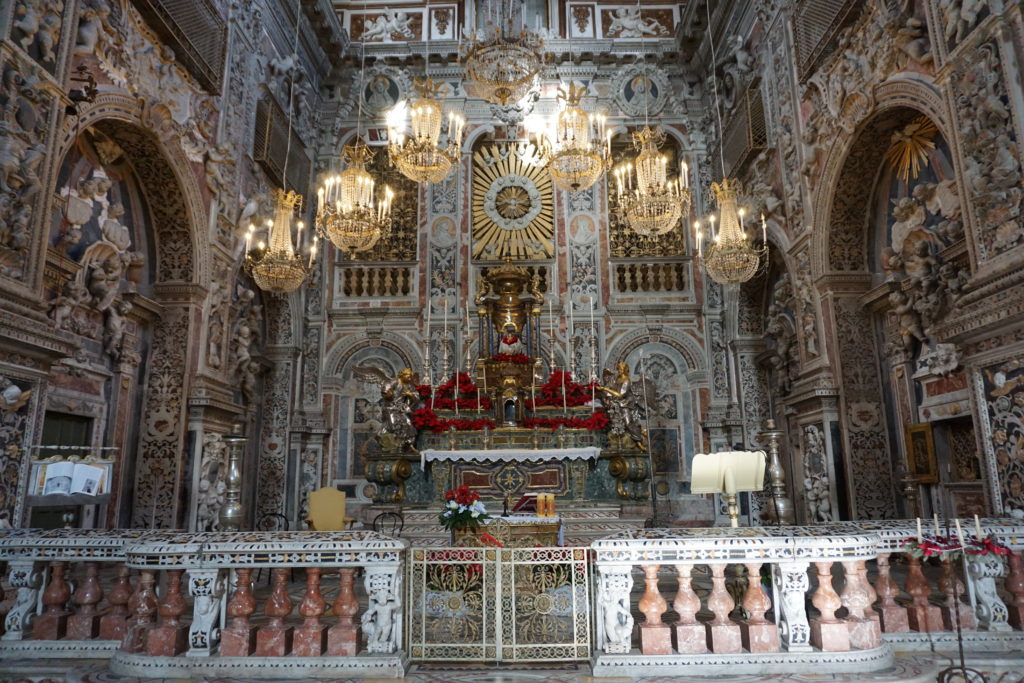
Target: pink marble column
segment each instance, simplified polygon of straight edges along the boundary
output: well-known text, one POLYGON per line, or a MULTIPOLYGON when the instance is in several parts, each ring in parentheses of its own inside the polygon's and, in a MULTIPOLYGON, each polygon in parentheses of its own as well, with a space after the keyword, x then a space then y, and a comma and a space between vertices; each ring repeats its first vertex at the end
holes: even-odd
POLYGON ((318 657, 323 653, 326 645, 327 627, 319 621, 326 608, 326 603, 322 596, 320 588, 320 580, 321 570, 317 568, 306 568, 306 589, 298 609, 299 613, 304 619, 303 624, 295 629, 293 639, 293 654, 297 656, 318 657))
POLYGON ((327 656, 355 656, 358 652, 358 646, 360 635, 358 626, 355 622, 354 618, 358 611, 358 601, 355 595, 353 586, 354 570, 350 569, 340 569, 339 574, 339 589, 331 609, 339 622, 328 630, 327 656))
POLYGON ((961 630, 977 630, 977 624, 972 606, 964 601, 966 594, 966 587, 956 574, 954 563, 948 558, 944 556, 938 587, 944 597, 940 608, 944 630, 955 631, 958 614, 961 630), (957 597, 954 599, 954 588, 957 597))
POLYGON ((661 622, 661 615, 667 608, 667 603, 661 595, 658 589, 658 572, 661 565, 644 565, 643 569, 645 576, 645 591, 639 602, 638 607, 645 616, 645 623, 641 625, 641 649, 644 655, 663 655, 672 653, 670 627, 661 622))
POLYGON ((132 595, 132 588, 129 578, 129 568, 123 563, 118 565, 115 582, 107 596, 108 610, 99 620, 99 639, 104 640, 121 640, 124 636, 127 618, 129 614, 127 605, 132 595))
POLYGON ((870 608, 875 596, 867 578, 865 560, 855 560, 842 562, 845 574, 845 580, 840 602, 848 611, 846 621, 850 646, 857 649, 871 649, 881 646, 882 642, 880 619, 870 608))
POLYGON ((716 654, 729 653, 738 653, 742 651, 742 637, 739 625, 729 620, 729 615, 736 604, 726 588, 726 580, 725 576, 726 564, 710 564, 712 575, 712 591, 708 598, 708 608, 714 613, 714 619, 707 624, 707 640, 710 650, 716 654))
POLYGON ((220 655, 227 657, 246 657, 252 655, 255 650, 255 630, 250 623, 250 617, 255 612, 256 600, 252 593, 252 568, 237 568, 235 572, 235 590, 226 607, 226 613, 231 622, 221 631, 220 655))
POLYGON ((289 569, 285 568, 273 568, 272 573, 272 591, 264 606, 264 614, 270 618, 269 622, 257 631, 256 656, 262 657, 271 656, 285 656, 291 648, 293 628, 284 626, 284 620, 290 613, 292 609, 292 603, 288 595, 287 588, 289 569))
POLYGON ((896 603, 895 598, 899 592, 898 584, 892 579, 889 561, 890 555, 887 553, 877 556, 878 576, 875 582, 875 589, 879 599, 874 609, 878 613, 881 627, 885 633, 906 632, 910 630, 906 608, 896 603))
POLYGON ((167 570, 167 583, 163 599, 159 602, 158 609, 160 623, 148 631, 146 650, 150 656, 174 656, 186 650, 188 639, 188 627, 181 623, 181 616, 186 610, 186 605, 181 588, 183 570, 167 570))
POLYGON ((141 570, 135 591, 127 603, 130 615, 127 619, 121 649, 126 652, 133 653, 139 653, 145 651, 148 631, 152 628, 157 605, 157 601, 154 586, 155 577, 153 570, 141 570))
POLYGON ((1024 630, 1024 564, 1020 551, 1011 551, 1008 557, 1009 570, 1004 582, 1005 589, 1010 593, 1012 598, 1008 605, 1009 624, 1015 629, 1024 630))
POLYGON ((71 596, 71 590, 64 577, 65 567, 65 562, 50 562, 49 582, 42 595, 43 613, 34 619, 32 631, 32 638, 42 640, 54 640, 63 638, 66 634, 67 622, 69 613, 66 609, 66 605, 71 596))
POLYGON ((676 565, 678 577, 678 591, 672 606, 679 616, 676 628, 677 651, 682 654, 701 654, 707 652, 707 633, 704 625, 696 620, 696 615, 701 606, 699 598, 692 587, 692 565, 688 564, 676 565))
POLYGON ((908 576, 906 582, 905 589, 912 599, 912 603, 908 608, 908 622, 911 629, 921 632, 943 631, 941 611, 938 606, 930 605, 929 600, 931 589, 923 573, 921 563, 918 558, 908 554, 907 559, 908 576))
POLYGON ((841 607, 842 603, 839 596, 833 588, 831 572, 832 561, 815 562, 818 580, 818 585, 811 602, 820 611, 820 616, 811 620, 811 645, 825 651, 846 651, 850 649, 849 633, 845 623, 835 617, 835 611, 841 607))
POLYGON ((746 621, 740 623, 740 627, 743 647, 752 653, 778 652, 781 646, 778 628, 775 624, 768 621, 764 615, 771 606, 771 602, 762 587, 760 573, 762 563, 747 563, 747 588, 743 598, 743 607, 750 616, 746 621))
POLYGON ((103 592, 98 577, 98 562, 85 562, 84 567, 84 575, 80 584, 74 593, 73 599, 77 607, 75 614, 68 618, 67 633, 68 640, 87 640, 96 638, 99 634, 99 617, 97 611, 97 605, 102 598, 103 592))

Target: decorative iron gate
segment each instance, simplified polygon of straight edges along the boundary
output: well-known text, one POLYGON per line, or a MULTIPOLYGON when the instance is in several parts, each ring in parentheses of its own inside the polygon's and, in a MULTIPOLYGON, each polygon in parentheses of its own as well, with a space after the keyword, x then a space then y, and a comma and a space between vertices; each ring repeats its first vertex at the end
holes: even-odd
POLYGON ((414 548, 410 555, 407 605, 409 609, 407 650, 413 660, 493 660, 510 661, 581 660, 590 657, 590 598, 587 548, 572 547, 511 548, 473 547, 469 548, 414 548))

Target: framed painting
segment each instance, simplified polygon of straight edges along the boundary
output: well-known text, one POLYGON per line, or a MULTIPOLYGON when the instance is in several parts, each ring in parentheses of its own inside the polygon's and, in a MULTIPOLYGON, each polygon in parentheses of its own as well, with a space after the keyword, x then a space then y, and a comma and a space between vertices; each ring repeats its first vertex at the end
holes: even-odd
POLYGON ((920 483, 933 484, 938 482, 938 471, 931 423, 907 424, 905 435, 908 464, 908 470, 920 483))

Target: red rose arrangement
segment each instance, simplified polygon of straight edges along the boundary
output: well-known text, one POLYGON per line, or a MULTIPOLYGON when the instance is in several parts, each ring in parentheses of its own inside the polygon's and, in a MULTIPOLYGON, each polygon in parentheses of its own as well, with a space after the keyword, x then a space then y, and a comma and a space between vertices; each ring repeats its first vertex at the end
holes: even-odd
POLYGON ((445 504, 438 518, 440 524, 449 530, 469 528, 475 529, 489 517, 478 493, 466 485, 462 485, 457 488, 448 491, 444 494, 445 504))
POLYGON ((556 430, 563 425, 568 429, 583 429, 591 431, 601 431, 607 428, 610 423, 610 419, 604 409, 598 409, 588 417, 565 417, 543 418, 526 418, 523 423, 525 427, 530 428, 535 427, 556 430))
MULTIPOLYGON (((469 374, 465 372, 459 372, 446 382, 438 387, 431 404, 431 408, 443 410, 453 410, 457 408, 464 410, 474 410, 478 408, 482 410, 490 410, 492 406, 490 399, 481 393, 473 382, 469 374), (457 387, 458 391, 455 397, 457 387)), ((416 388, 423 401, 428 401, 433 393, 429 385, 421 385, 416 388)))
POLYGON ((439 417, 431 408, 422 408, 412 412, 412 424, 418 431, 429 431, 435 433, 443 433, 448 431, 450 427, 455 427, 456 431, 466 431, 481 430, 485 427, 495 428, 496 424, 493 420, 486 418, 465 419, 461 418, 447 419, 439 417))
POLYGON ((568 371, 560 370, 555 370, 551 374, 547 382, 538 389, 535 403, 528 400, 525 406, 530 409, 541 406, 548 406, 563 407, 563 386, 565 397, 564 404, 567 408, 588 405, 596 395, 596 381, 582 385, 572 380, 572 375, 568 371))

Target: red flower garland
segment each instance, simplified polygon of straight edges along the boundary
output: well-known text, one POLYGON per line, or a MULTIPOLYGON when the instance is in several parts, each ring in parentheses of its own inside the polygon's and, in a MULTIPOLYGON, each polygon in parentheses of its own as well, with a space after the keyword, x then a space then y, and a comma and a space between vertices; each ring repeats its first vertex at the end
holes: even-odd
POLYGON ((532 359, 524 353, 512 354, 507 354, 499 353, 492 356, 490 360, 497 362, 502 362, 516 364, 528 364, 532 363, 532 359))
POLYGON ((530 428, 535 426, 539 428, 548 428, 554 431, 563 425, 568 429, 583 429, 591 431, 600 431, 606 429, 610 423, 610 419, 604 409, 597 409, 588 417, 564 417, 542 418, 526 418, 523 423, 525 427, 530 428))
POLYGON ((412 424, 418 431, 429 431, 435 433, 445 433, 453 426, 457 431, 474 431, 481 430, 485 427, 493 429, 497 426, 494 421, 488 418, 468 419, 446 419, 439 417, 431 408, 421 408, 412 413, 412 424))
POLYGON ((582 385, 572 380, 572 375, 568 371, 560 370, 555 370, 551 374, 547 382, 538 389, 535 403, 527 400, 526 407, 531 409, 541 406, 563 407, 563 385, 565 394, 564 406, 569 407, 575 407, 587 405, 596 396, 596 381, 582 385))

